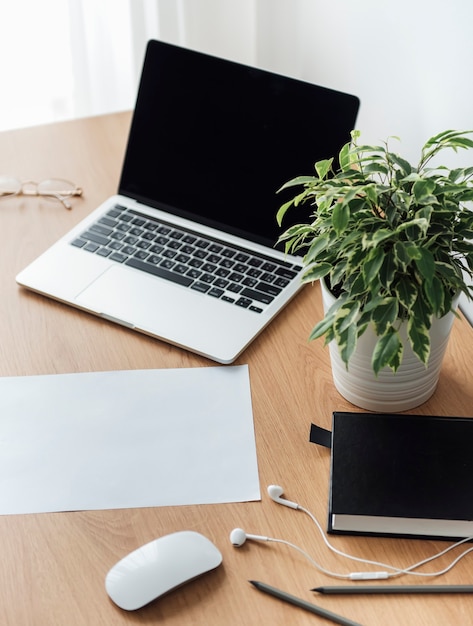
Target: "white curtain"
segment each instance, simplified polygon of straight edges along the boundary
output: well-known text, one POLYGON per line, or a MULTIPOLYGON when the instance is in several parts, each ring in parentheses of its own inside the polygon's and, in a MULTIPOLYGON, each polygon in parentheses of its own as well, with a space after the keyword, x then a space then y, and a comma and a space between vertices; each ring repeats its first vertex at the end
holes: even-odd
MULTIPOLYGON (((473 38, 471 32, 473 5, 466 0, 452 0, 448 3, 438 0, 399 0, 395 3, 384 0, 195 0, 20 0, 12 2, 0 0, 2 86, 0 98, 0 129, 132 108, 147 39, 156 38, 357 94, 363 101, 357 125, 367 142, 382 141, 392 134, 402 137, 400 148, 409 158, 415 158, 424 139, 445 128, 473 128, 471 68, 473 60, 473 38)), ((314 119, 307 123, 323 124, 323 120, 314 119)))

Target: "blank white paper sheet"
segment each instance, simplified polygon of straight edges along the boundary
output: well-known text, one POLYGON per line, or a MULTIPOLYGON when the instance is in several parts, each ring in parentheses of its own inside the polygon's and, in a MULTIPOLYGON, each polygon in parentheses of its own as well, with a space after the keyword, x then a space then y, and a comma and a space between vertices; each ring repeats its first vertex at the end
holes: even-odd
POLYGON ((0 378, 0 514, 32 513, 236 502, 260 500, 260 494, 248 367, 244 365, 181 369, 118 371, 0 378))

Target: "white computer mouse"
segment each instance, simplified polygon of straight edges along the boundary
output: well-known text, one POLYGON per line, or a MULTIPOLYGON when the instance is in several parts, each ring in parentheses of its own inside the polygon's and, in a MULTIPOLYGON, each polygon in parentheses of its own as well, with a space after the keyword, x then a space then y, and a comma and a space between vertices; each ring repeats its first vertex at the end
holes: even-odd
POLYGON ((175 588, 219 566, 222 561, 222 555, 215 545, 207 538, 201 534, 193 531, 179 531, 156 539, 138 548, 123 558, 110 569, 105 580, 105 588, 110 598, 121 608, 129 611, 138 609, 175 588))

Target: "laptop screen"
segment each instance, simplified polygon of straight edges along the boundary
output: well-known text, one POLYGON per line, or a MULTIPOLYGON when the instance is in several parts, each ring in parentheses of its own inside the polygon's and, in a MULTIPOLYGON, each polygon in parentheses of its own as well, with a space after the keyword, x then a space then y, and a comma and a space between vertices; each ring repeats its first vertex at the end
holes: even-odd
MULTIPOLYGON (((337 155, 343 144, 350 140, 360 101, 354 96, 157 41, 149 41, 118 192, 144 203, 268 246, 274 246, 281 231, 276 222, 277 209, 288 198, 276 192, 284 183, 295 176, 313 173, 313 164, 318 160, 337 155)), ((293 224, 307 217, 308 209, 305 215, 294 210, 290 216, 293 224)))

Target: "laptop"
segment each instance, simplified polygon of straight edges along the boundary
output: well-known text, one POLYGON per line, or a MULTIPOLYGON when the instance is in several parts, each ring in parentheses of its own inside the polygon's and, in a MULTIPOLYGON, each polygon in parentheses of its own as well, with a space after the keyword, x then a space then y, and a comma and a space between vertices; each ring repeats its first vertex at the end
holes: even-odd
MULTIPOLYGON (((15 277, 21 286, 226 365, 234 361, 301 288, 301 256, 287 256, 277 242, 280 232, 275 215, 286 197, 276 191, 289 179, 302 174, 312 174, 314 161, 336 155, 353 130, 359 106, 358 97, 159 41, 150 40, 147 48, 117 194, 111 197, 15 277)), ((308 216, 293 211, 293 223, 308 216)))

